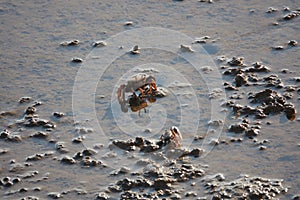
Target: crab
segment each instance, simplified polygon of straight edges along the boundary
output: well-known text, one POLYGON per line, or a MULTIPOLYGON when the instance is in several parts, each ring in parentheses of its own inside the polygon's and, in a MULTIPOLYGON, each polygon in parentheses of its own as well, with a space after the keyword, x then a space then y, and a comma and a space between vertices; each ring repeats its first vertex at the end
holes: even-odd
POLYGON ((127 112, 128 110, 127 106, 129 105, 132 111, 135 112, 139 111, 142 109, 144 109, 146 113, 145 107, 149 106, 148 105, 147 100, 152 103, 156 101, 156 93, 158 89, 156 83, 154 76, 145 74, 144 73, 142 74, 138 74, 134 76, 129 80, 128 79, 127 84, 123 84, 119 87, 117 92, 118 100, 119 103, 123 112, 127 112), (133 93, 128 97, 130 98, 126 99, 125 94, 129 92, 133 93))
POLYGON ((171 147, 179 148, 181 146, 182 136, 181 132, 179 131, 178 127, 174 126, 172 126, 169 130, 165 130, 165 133, 162 135, 161 135, 160 139, 164 146, 165 145, 170 144, 173 146, 171 147))

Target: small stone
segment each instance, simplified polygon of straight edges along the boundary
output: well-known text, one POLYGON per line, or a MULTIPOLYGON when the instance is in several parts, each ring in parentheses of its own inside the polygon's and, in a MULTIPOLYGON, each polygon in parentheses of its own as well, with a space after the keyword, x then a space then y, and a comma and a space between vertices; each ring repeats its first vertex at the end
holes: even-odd
POLYGON ((60 44, 62 46, 76 46, 80 44, 80 41, 78 40, 73 40, 69 41, 65 41, 60 44))
POLYGON ((107 43, 104 41, 97 41, 93 43, 93 47, 102 47, 107 46, 107 43))
POLYGON ((171 200, 181 200, 182 198, 180 195, 175 193, 176 194, 172 194, 170 197, 171 200))
POLYGON ((109 197, 106 193, 102 192, 96 195, 96 199, 101 200, 108 200, 109 198, 109 197))
POLYGON ((272 47, 272 49, 277 50, 283 50, 284 48, 285 47, 279 45, 277 46, 272 47))
POLYGON ((65 156, 60 159, 62 163, 69 164, 75 164, 76 162, 77 161, 73 158, 69 156, 65 156))
POLYGON ((196 157, 199 157, 201 153, 202 155, 203 151, 203 150, 198 148, 194 148, 196 149, 191 150, 188 155, 196 157))
POLYGON ((195 192, 190 191, 185 193, 185 197, 195 197, 199 195, 195 192))
POLYGON ((260 131, 259 129, 253 128, 249 128, 251 129, 247 129, 245 132, 245 135, 248 137, 254 137, 258 135, 260 131))
POLYGON ((10 135, 7 139, 9 140, 7 141, 16 142, 21 142, 22 141, 22 137, 19 135, 10 135))
POLYGON ((295 40, 290 40, 288 43, 289 46, 294 46, 292 47, 297 46, 298 42, 295 40))
POLYGON ((30 101, 31 99, 31 97, 22 97, 19 99, 19 103, 26 103, 30 101))
POLYGON ((232 66, 243 66, 244 64, 243 65, 244 58, 242 57, 231 57, 233 58, 229 61, 228 62, 229 65, 232 66))
POLYGON ((267 13, 271 13, 279 11, 278 10, 278 9, 271 7, 269 7, 267 11, 265 12, 267 13))
POLYGON ((47 138, 49 134, 45 132, 39 131, 38 132, 31 134, 30 137, 41 138, 47 138))
POLYGON ((140 49, 138 45, 136 45, 130 50, 131 54, 140 54, 140 50, 139 52, 140 49))
POLYGON ((32 106, 30 106, 25 110, 25 114, 30 115, 35 113, 36 112, 36 108, 32 106))
POLYGON ((50 198, 57 199, 62 197, 61 193, 57 192, 52 192, 48 193, 48 195, 50 198))
POLYGON ((61 112, 54 112, 53 115, 55 117, 60 118, 64 116, 65 114, 61 112))
POLYGON ((267 148, 267 147, 262 145, 262 146, 259 147, 259 150, 266 150, 267 148))
POLYGON ((237 87, 241 87, 241 86, 246 84, 247 82, 247 78, 245 74, 244 73, 240 73, 236 75, 235 78, 235 82, 237 87))
POLYGON ((82 63, 83 61, 84 60, 78 57, 75 57, 71 59, 71 62, 76 63, 82 63))
POLYGON ((171 189, 171 187, 170 180, 169 180, 165 178, 158 178, 154 180, 153 186, 155 190, 160 190, 171 189))
POLYGON ((132 26, 133 24, 133 22, 131 21, 126 21, 124 24, 124 26, 132 26))
POLYGON ((0 134, 0 139, 6 139, 10 136, 10 132, 6 129, 4 129, 0 134))
POLYGON ((192 46, 184 45, 180 45, 180 49, 184 52, 194 52, 194 50, 190 47, 192 46))
POLYGON ((292 198, 292 200, 300 200, 300 194, 298 195, 294 195, 292 198))
POLYGON ((244 132, 247 128, 246 124, 233 124, 231 125, 230 126, 228 131, 230 132, 239 133, 240 133, 244 132))
POLYGON ((28 188, 20 188, 19 191, 21 193, 29 191, 28 190, 28 188))
POLYGON ((72 139, 72 142, 75 143, 79 143, 83 142, 83 141, 85 138, 85 136, 79 136, 77 137, 72 139))
POLYGON ((9 150, 7 149, 0 149, 0 155, 3 154, 7 153, 9 150))
POLYGON ((286 20, 290 20, 295 18, 300 15, 300 11, 293 11, 283 16, 283 19, 286 20))

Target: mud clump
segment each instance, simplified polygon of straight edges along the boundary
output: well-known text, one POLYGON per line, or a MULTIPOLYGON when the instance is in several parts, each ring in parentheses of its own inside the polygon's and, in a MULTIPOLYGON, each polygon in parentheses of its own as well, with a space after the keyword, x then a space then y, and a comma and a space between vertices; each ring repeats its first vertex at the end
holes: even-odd
POLYGON ((232 57, 232 59, 231 60, 227 62, 230 66, 244 66, 244 62, 243 64, 244 58, 242 57, 232 57))
POLYGON ((62 46, 77 46, 81 43, 80 42, 79 40, 73 40, 69 41, 65 41, 59 44, 62 46))
POLYGON ((260 177, 250 177, 246 175, 233 181, 227 182, 223 179, 218 179, 218 175, 209 176, 204 180, 206 189, 210 191, 213 195, 212 199, 268 199, 273 200, 278 199, 277 196, 283 193, 287 193, 287 188, 283 187, 282 184, 283 180, 279 179, 268 179, 260 177))
POLYGON ((182 164, 173 162, 174 163, 161 166, 157 164, 148 164, 138 176, 131 178, 127 177, 123 179, 116 182, 115 184, 108 187, 109 191, 116 193, 117 192, 122 192, 120 197, 136 197, 143 198, 164 197, 169 197, 174 194, 181 193, 176 188, 177 184, 201 177, 205 174, 204 170, 195 166, 191 164, 182 164), (149 192, 141 192, 138 194, 132 191, 143 187, 142 191, 146 190, 149 192))
POLYGON ((285 112, 287 119, 292 120, 294 120, 296 115, 296 111, 293 104, 289 103, 286 102, 286 98, 282 96, 277 92, 273 90, 269 89, 264 89, 266 90, 261 91, 249 96, 249 99, 254 99, 250 102, 253 103, 261 103, 260 107, 265 115, 281 113, 281 112, 285 112))
POLYGON ((300 15, 300 11, 293 11, 283 16, 283 20, 291 20, 299 16, 300 15))

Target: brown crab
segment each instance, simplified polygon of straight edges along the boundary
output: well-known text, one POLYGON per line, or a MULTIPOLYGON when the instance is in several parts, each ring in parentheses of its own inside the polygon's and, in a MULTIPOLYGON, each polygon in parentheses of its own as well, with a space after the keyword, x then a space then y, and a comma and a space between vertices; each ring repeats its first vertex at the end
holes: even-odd
POLYGON ((127 84, 123 84, 119 87, 117 92, 118 100, 119 103, 123 112, 127 112, 128 110, 127 106, 129 105, 132 111, 135 112, 139 111, 143 108, 146 112, 145 107, 149 106, 148 105, 147 100, 151 103, 152 103, 156 101, 156 95, 157 87, 156 82, 154 76, 145 74, 137 74, 127 81, 127 84), (127 100, 124 93, 130 92, 132 93, 127 100))

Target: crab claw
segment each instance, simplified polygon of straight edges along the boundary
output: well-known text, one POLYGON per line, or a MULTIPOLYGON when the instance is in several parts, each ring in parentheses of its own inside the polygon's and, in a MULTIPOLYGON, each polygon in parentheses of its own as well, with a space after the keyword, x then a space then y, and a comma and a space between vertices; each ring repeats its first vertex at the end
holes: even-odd
POLYGON ((171 131, 174 136, 174 138, 179 138, 179 140, 182 140, 182 135, 179 130, 178 127, 174 126, 172 126, 170 130, 171 130, 171 131))

